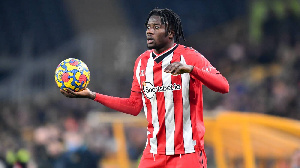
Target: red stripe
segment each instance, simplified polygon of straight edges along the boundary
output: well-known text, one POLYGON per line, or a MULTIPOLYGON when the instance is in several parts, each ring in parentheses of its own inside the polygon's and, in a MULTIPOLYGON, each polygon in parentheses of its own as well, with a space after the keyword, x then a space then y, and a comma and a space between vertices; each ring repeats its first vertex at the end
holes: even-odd
POLYGON ((202 113, 203 106, 202 99, 200 100, 199 96, 197 101, 195 98, 196 94, 202 93, 202 88, 200 82, 198 82, 192 81, 196 79, 191 78, 190 85, 190 107, 191 115, 190 113, 192 128, 193 136, 193 140, 196 140, 196 146, 195 150, 197 151, 200 149, 196 149, 204 145, 200 140, 201 138, 203 141, 203 137, 201 137, 204 133, 204 128, 202 124, 200 123, 203 123, 203 111, 202 113))

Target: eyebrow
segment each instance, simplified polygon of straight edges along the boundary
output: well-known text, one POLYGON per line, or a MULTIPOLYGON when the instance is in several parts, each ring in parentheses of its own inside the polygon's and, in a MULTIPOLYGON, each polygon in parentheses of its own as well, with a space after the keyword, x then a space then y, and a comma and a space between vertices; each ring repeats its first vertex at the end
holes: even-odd
MULTIPOLYGON (((159 23, 152 23, 150 24, 157 25, 164 25, 162 23, 158 24, 159 23)), ((148 22, 147 25, 150 25, 148 22)))
MULTIPOLYGON (((159 25, 163 25, 160 23, 151 23, 150 24, 159 25)), ((150 23, 148 23, 146 23, 148 24, 150 23)))

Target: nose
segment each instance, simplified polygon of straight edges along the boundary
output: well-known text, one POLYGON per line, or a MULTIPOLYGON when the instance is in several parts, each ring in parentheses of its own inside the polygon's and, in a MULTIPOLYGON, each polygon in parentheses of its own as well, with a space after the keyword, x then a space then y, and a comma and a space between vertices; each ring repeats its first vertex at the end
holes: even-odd
POLYGON ((146 30, 146 34, 153 34, 154 33, 154 29, 150 27, 151 28, 147 28, 146 30))

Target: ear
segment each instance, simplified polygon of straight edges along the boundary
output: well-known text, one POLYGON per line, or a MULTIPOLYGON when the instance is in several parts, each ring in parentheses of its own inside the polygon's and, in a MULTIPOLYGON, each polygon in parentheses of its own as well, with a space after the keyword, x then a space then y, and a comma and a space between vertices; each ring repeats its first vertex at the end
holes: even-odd
POLYGON ((174 39, 175 32, 173 30, 169 30, 168 33, 169 40, 170 39, 174 39))

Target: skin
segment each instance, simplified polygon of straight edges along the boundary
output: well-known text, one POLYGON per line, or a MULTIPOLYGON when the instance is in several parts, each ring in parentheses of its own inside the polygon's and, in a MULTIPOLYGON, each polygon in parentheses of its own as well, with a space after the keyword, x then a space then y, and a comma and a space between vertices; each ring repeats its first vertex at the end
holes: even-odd
MULTIPOLYGON (((170 48, 174 46, 174 31, 170 30, 168 32, 166 36, 166 25, 161 23, 161 17, 156 15, 152 15, 149 19, 148 23, 146 28, 147 46, 150 49, 154 49, 154 53, 160 54, 170 48)), ((186 65, 179 62, 175 62, 167 66, 164 70, 164 72, 168 73, 172 73, 172 75, 178 75, 184 73, 190 73, 194 67, 190 65, 186 65)))
MULTIPOLYGON (((161 17, 156 15, 152 15, 149 19, 149 20, 146 27, 147 27, 146 32, 147 43, 147 47, 150 49, 154 49, 154 53, 160 54, 165 51, 174 46, 174 31, 170 29, 166 35, 166 25, 161 23, 161 17)), ((173 75, 177 75, 185 73, 189 73, 193 70, 193 66, 180 63, 181 62, 174 62, 167 66, 164 70, 165 73, 170 73, 173 75)), ((83 90, 78 92, 75 92, 69 89, 63 90, 61 88, 60 92, 65 96, 71 98, 84 98, 95 99, 96 95, 96 93, 91 91, 87 88, 83 90)))
POLYGON ((174 46, 174 32, 170 30, 166 36, 166 25, 161 23, 161 18, 160 16, 152 15, 149 19, 149 20, 146 26, 146 30, 147 46, 150 49, 154 49, 155 53, 159 54, 174 46))

